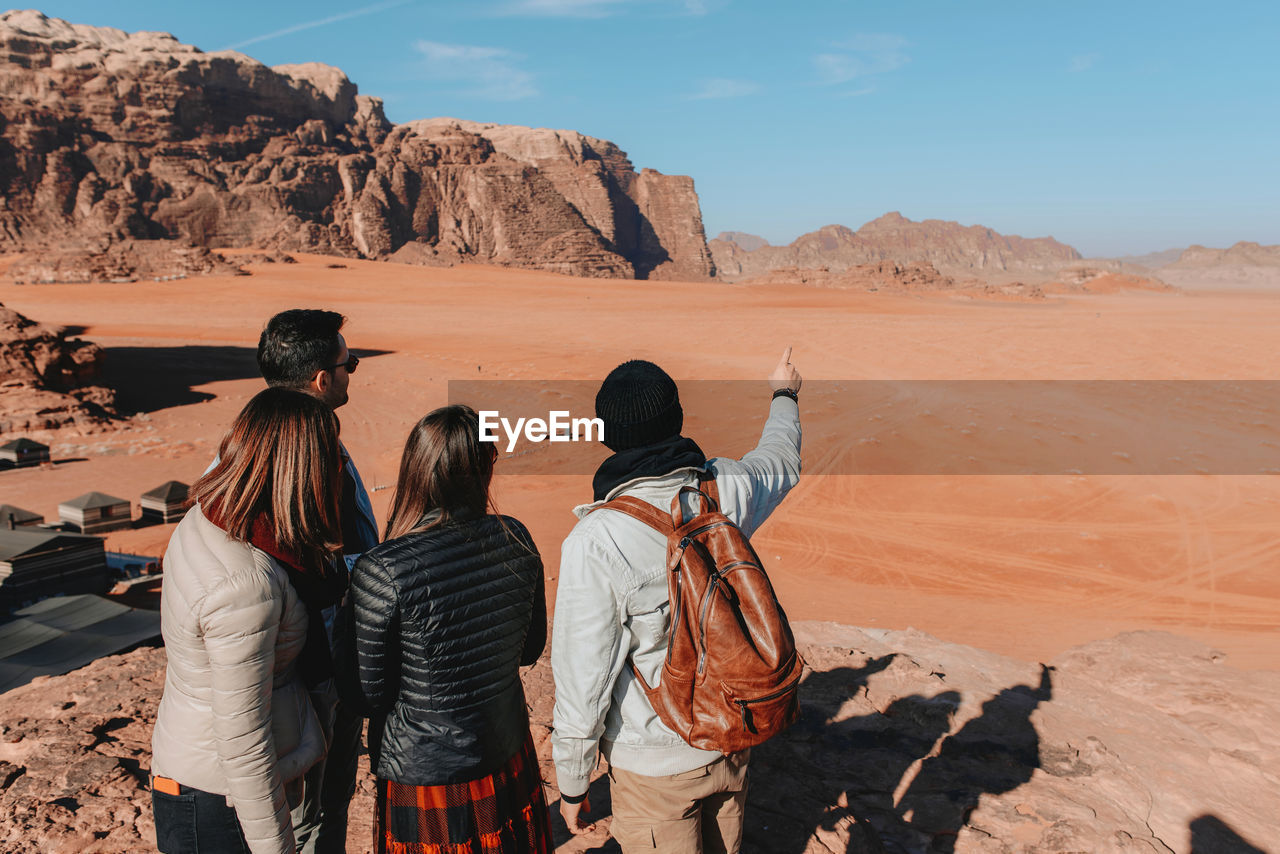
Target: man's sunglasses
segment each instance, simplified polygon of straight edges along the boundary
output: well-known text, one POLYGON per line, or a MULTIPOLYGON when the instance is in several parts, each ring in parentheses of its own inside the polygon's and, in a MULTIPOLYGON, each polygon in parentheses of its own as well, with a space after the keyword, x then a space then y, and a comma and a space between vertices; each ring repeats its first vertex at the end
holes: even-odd
POLYGON ((345 368, 348 374, 354 373, 358 365, 360 360, 355 354, 351 353, 347 361, 329 367, 328 370, 335 370, 338 368, 345 368))

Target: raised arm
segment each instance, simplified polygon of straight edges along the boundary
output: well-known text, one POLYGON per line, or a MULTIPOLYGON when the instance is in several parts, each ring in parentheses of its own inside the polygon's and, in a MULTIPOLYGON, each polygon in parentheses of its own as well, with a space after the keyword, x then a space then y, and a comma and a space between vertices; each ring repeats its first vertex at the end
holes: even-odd
POLYGON ((777 507, 788 492, 798 483, 801 469, 801 433, 798 399, 802 378, 790 361, 792 347, 787 347, 769 379, 773 395, 767 419, 757 446, 738 460, 718 460, 716 467, 724 511, 750 536, 777 507))
POLYGON ((200 623, 211 671, 213 729, 220 761, 229 787, 229 794, 252 854, 285 854, 296 851, 289 810, 277 766, 275 746, 271 728, 271 700, 276 642, 284 598, 265 572, 230 577, 209 592, 203 600, 200 623))

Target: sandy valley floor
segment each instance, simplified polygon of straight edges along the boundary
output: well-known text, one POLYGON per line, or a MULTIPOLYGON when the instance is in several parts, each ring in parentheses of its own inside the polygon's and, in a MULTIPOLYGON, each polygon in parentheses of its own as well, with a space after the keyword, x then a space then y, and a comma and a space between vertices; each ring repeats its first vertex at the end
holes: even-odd
MULTIPOLYGON (((586 280, 484 267, 428 268, 300 256, 301 263, 255 265, 253 276, 105 285, 16 286, 0 278, 0 302, 40 322, 75 327, 107 350, 109 378, 121 388, 121 403, 142 413, 121 428, 87 435, 53 434, 55 467, 0 473, 0 499, 56 518, 56 503, 92 489, 132 499, 169 478, 191 482, 205 468, 232 416, 260 386, 252 353, 264 319, 287 307, 331 307, 348 315, 347 341, 363 358, 342 416, 344 438, 370 486, 391 486, 406 430, 426 410, 447 402, 449 380, 597 381, 624 358, 649 358, 681 380, 762 380, 788 343, 807 386, 801 395, 807 477, 755 539, 790 615, 877 628, 908 627, 1026 659, 1044 659, 1074 644, 1132 629, 1163 629, 1209 641, 1242 667, 1276 669, 1280 633, 1280 401, 1266 384, 1186 386, 1204 390, 1185 396, 1141 380, 1268 380, 1280 374, 1280 295, 1256 293, 1124 294, 1000 302, 876 294, 820 288, 586 280), (1108 414, 1131 405, 1137 417, 1091 413, 1070 394, 1015 412, 1039 383, 985 384, 977 407, 959 385, 875 385, 876 394, 858 399, 856 380, 1135 380, 1119 401, 1089 402, 1108 414)), ((497 503, 532 529, 554 585, 560 541, 572 525, 571 506, 590 499, 590 476, 580 464, 499 477, 497 503)), ((745 385, 711 408, 686 399, 686 431, 710 453, 745 453, 763 421, 769 395, 762 381, 757 394, 745 385)), ((110 549, 160 555, 171 528, 162 526, 111 534, 110 549)), ((375 489, 374 509, 385 514, 391 489, 375 489)))

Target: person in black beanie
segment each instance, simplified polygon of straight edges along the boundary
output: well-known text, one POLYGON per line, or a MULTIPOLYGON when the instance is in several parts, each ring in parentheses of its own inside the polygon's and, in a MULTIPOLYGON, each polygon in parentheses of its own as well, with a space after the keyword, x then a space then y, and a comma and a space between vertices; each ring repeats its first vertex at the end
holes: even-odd
POLYGON ((700 475, 714 475, 722 511, 750 537, 799 480, 801 438, 798 399, 802 378, 791 362, 788 346, 769 380, 773 392, 768 417, 757 447, 738 460, 706 457, 695 441, 682 435, 683 413, 675 381, 656 364, 638 359, 622 363, 606 377, 595 399, 596 415, 604 422, 604 444, 615 453, 601 464, 593 479, 593 502, 574 509, 579 520, 562 546, 552 646, 556 699, 552 740, 563 818, 574 835, 594 828, 582 814, 591 810, 586 798, 589 777, 602 753, 609 761, 613 819, 611 831, 626 854, 645 849, 669 852, 737 852, 741 846, 749 750, 727 756, 691 747, 660 721, 626 663, 630 660, 649 684, 655 685, 667 650, 668 600, 665 538, 638 520, 618 512, 591 512, 620 494, 640 498, 666 513, 680 488, 698 483, 700 475))

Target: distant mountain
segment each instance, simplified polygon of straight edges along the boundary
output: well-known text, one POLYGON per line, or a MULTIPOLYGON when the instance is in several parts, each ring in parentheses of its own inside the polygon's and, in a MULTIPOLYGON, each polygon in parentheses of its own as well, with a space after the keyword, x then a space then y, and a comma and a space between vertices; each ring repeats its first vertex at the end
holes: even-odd
POLYGON ((1280 291, 1280 245, 1263 245, 1253 242, 1239 242, 1226 249, 1217 249, 1194 245, 1183 250, 1175 261, 1159 268, 1157 272, 1162 280, 1186 289, 1223 290, 1255 290, 1280 291))
POLYGON ((829 225, 800 237, 787 246, 759 246, 752 249, 726 237, 726 233, 708 243, 720 279, 735 281, 790 267, 803 269, 824 268, 835 271, 882 261, 932 263, 943 275, 974 275, 991 272, 1051 273, 1083 256, 1076 250, 1049 237, 1029 238, 1002 235, 981 225, 965 226, 955 222, 936 220, 912 221, 893 211, 854 231, 842 225, 829 225))
POLYGON ((744 232, 730 231, 726 231, 719 234, 715 239, 735 243, 741 248, 747 251, 753 251, 762 247, 769 245, 768 241, 762 237, 744 232))
POLYGON ((1216 249, 1193 245, 1182 251, 1176 261, 1169 265, 1176 268, 1199 268, 1236 266, 1280 267, 1280 245, 1263 246, 1255 242, 1245 242, 1241 241, 1226 249, 1216 249))
POLYGON ((1135 265, 1153 269, 1165 266, 1178 260, 1184 250, 1175 248, 1165 250, 1142 255, 1117 257, 1108 259, 1128 265, 1135 265))

